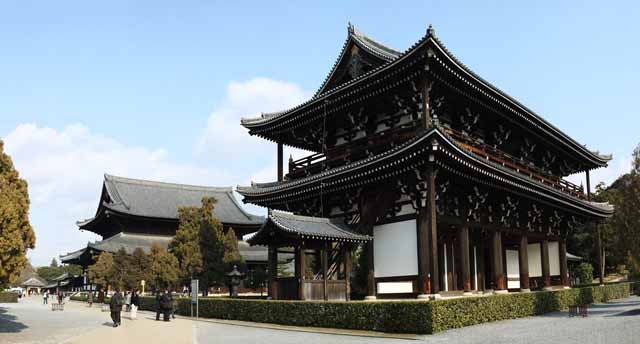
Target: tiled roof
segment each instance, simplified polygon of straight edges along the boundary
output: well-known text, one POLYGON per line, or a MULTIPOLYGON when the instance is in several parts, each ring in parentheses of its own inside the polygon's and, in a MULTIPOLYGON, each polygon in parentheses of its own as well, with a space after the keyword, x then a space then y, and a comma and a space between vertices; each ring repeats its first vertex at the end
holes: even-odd
MULTIPOLYGON (((106 208, 119 213, 144 217, 166 219, 177 219, 179 208, 183 206, 201 206, 202 197, 215 197, 217 201, 214 210, 214 214, 223 224, 258 225, 262 223, 263 217, 250 214, 245 211, 236 199, 231 187, 208 187, 169 183, 119 177, 105 174, 104 187, 111 201, 102 205, 106 208)), ((78 222, 81 227, 94 219, 78 222)))
POLYGON ((303 216, 290 214, 274 210, 270 214, 266 223, 254 236, 247 240, 252 245, 262 245, 266 243, 264 239, 267 239, 269 235, 266 233, 270 231, 270 226, 274 226, 279 230, 296 235, 302 239, 322 240, 349 241, 359 242, 368 241, 372 238, 367 235, 363 235, 352 232, 348 226, 337 220, 325 218, 303 216))

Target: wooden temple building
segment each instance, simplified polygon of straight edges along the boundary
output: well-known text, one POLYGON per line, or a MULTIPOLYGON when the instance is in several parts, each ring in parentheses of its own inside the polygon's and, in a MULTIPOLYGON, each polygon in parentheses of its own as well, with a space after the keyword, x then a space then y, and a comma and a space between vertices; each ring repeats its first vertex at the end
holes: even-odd
MULTIPOLYGON (((222 224, 225 231, 233 229, 239 239, 239 250, 245 261, 249 270, 259 266, 266 268, 267 258, 267 249, 251 246, 241 240, 242 236, 257 231, 264 221, 263 217, 247 213, 235 198, 231 187, 209 187, 167 183, 119 177, 105 174, 98 208, 94 218, 76 222, 80 230, 87 230, 102 236, 103 240, 88 243, 87 246, 73 252, 60 256, 61 263, 81 265, 84 269, 93 264, 98 254, 104 251, 115 253, 123 247, 129 255, 138 247, 149 253, 152 245, 157 243, 166 248, 171 241, 178 227, 178 208, 184 206, 201 206, 202 197, 214 197, 217 201, 214 210, 214 214, 222 224)), ((89 285, 85 275, 84 285, 89 285)))
POLYGON ((274 268, 270 269, 270 293, 273 298, 317 299, 343 299, 338 281, 349 280, 351 246, 362 243, 367 257, 368 299, 379 297, 428 297, 454 291, 464 294, 492 290, 497 293, 568 286, 566 239, 577 226, 601 222, 613 215, 613 206, 590 200, 589 170, 605 167, 611 158, 586 148, 538 115, 470 70, 443 45, 429 25, 426 35, 405 51, 394 50, 366 36, 349 25, 347 38, 335 64, 313 98, 293 108, 240 121, 250 134, 277 143, 277 181, 237 188, 246 202, 272 209, 266 224, 248 242, 269 247, 269 263, 273 268, 279 253, 292 252, 296 257, 295 277, 280 277, 274 268), (313 151, 313 155, 288 163, 288 173, 284 173, 283 145, 313 151), (570 183, 563 177, 584 172, 587 188, 570 183))

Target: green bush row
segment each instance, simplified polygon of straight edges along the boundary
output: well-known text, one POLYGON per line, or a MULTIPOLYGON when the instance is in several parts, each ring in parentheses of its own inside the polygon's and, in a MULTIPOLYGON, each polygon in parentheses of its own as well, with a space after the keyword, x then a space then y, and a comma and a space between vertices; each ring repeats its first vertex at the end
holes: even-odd
MULTIPOLYGON (((494 321, 524 317, 565 309, 572 305, 603 302, 630 296, 631 283, 621 283, 544 292, 522 293, 462 298, 424 302, 403 301, 355 302, 270 301, 221 298, 204 298, 199 301, 199 317, 270 323, 299 326, 338 328, 403 333, 436 333, 444 330, 494 321)), ((190 298, 179 298, 177 302, 177 314, 190 316, 190 298)), ((140 297, 140 309, 155 311, 156 303, 154 297, 140 297)))
POLYGON ((0 292, 0 303, 17 303, 18 301, 18 294, 13 292, 0 292))
POLYGON ((554 311, 567 309, 570 305, 576 305, 607 302, 609 300, 622 298, 630 296, 630 283, 620 283, 603 286, 593 286, 545 292, 523 293, 500 295, 485 297, 463 298, 437 301, 431 303, 431 333, 488 322, 538 315, 554 311))

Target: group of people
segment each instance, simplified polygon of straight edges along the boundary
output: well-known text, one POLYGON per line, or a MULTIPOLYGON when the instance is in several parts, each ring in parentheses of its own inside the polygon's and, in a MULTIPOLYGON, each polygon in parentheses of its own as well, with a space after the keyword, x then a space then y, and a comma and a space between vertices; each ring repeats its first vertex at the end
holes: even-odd
POLYGON ((173 295, 171 291, 165 288, 164 292, 160 293, 160 292, 156 293, 156 321, 160 321, 160 314, 163 313, 163 321, 170 322, 170 317, 175 319, 174 308, 174 304, 173 295))
MULTIPOLYGON (((48 304, 48 301, 50 294, 48 290, 45 290, 42 294, 43 300, 43 304, 48 304)), ((58 291, 57 296, 56 294, 57 298, 58 304, 62 304, 64 300, 64 293, 63 295, 62 291, 58 291)))
POLYGON ((125 291, 124 295, 116 288, 115 292, 112 296, 109 305, 110 310, 111 318, 113 322, 113 327, 117 327, 121 325, 121 313, 123 309, 123 306, 125 306, 125 311, 130 312, 130 319, 133 320, 137 319, 137 310, 139 306, 139 296, 136 289, 129 291, 125 291))

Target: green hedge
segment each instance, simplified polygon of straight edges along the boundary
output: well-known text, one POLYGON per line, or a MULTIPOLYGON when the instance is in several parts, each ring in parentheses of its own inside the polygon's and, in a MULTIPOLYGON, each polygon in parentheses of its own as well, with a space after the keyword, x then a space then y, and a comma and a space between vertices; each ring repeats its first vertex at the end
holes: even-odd
POLYGON ((0 292, 0 303, 17 303, 18 301, 18 294, 13 292, 0 292))
MULTIPOLYGON (((199 301, 199 317, 270 323, 299 326, 321 327, 366 330, 402 333, 436 333, 444 330, 488 322, 530 316, 565 309, 574 304, 605 302, 612 299, 624 298, 630 295, 631 287, 629 283, 608 284, 603 287, 595 286, 544 292, 521 293, 420 302, 413 301, 343 302, 275 301, 220 298, 204 298, 199 301)), ((179 298, 177 302, 177 314, 190 315, 190 298, 179 298)), ((155 297, 140 297, 140 310, 155 310, 155 297)))

